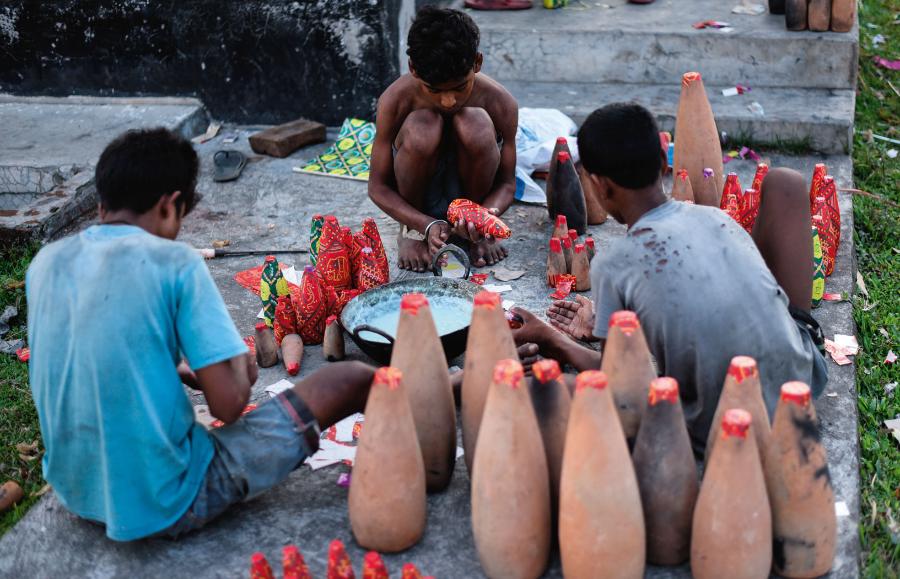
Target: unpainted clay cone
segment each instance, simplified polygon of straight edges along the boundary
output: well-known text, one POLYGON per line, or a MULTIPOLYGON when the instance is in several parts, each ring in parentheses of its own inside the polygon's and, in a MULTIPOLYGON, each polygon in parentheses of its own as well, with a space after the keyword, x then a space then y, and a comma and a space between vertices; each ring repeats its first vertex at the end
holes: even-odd
POLYGON ((559 275, 563 275, 567 273, 566 261, 562 249, 562 245, 559 238, 553 237, 550 242, 547 265, 547 282, 549 287, 555 288, 559 275))
POLYGON ((327 361, 331 362, 344 360, 345 354, 345 344, 343 331, 335 316, 329 316, 326 321, 326 327, 323 342, 323 352, 327 361))
POLYGON ((720 426, 726 412, 733 408, 741 408, 749 412, 753 416, 754 432, 756 440, 755 446, 759 449, 761 463, 765 460, 765 453, 771 433, 770 419, 763 399, 758 369, 756 362, 753 358, 746 356, 736 356, 731 360, 710 430, 705 451, 705 460, 708 465, 713 447, 720 438, 720 426))
POLYGON ((588 256, 589 262, 593 260, 596 251, 594 238, 589 235, 585 239, 585 246, 588 256))
POLYGON ((856 0, 832 0, 831 13, 831 30, 835 32, 848 32, 852 29, 856 19, 857 4, 856 0))
POLYGON ((822 32, 829 30, 831 22, 832 0, 808 0, 808 12, 807 21, 809 30, 822 32))
POLYGON ((516 347, 502 308, 499 294, 482 290, 475 297, 471 324, 469 330, 465 355, 463 379, 461 387, 461 407, 462 435, 465 461, 471 477, 479 428, 490 383, 496 363, 502 359, 518 359, 516 347))
POLYGON ((565 215, 569 227, 575 229, 580 235, 585 233, 587 225, 587 212, 584 193, 581 186, 580 178, 569 153, 562 150, 557 156, 557 167, 553 182, 552 193, 554 197, 553 203, 558 214, 565 215))
MULTIPOLYGON (((681 92, 676 120, 673 164, 676 171, 683 169, 687 170, 693 191, 698 191, 703 178, 703 168, 712 168, 717 179, 716 190, 720 193, 724 184, 723 158, 719 134, 700 73, 696 72, 688 72, 683 75, 681 92)), ((704 199, 702 204, 708 204, 709 200, 704 199)))
POLYGON ((808 0, 785 0, 785 17, 786 29, 794 31, 801 31, 807 29, 808 15, 808 0))
POLYGON ((251 579, 275 579, 270 565, 264 555, 260 552, 256 552, 251 557, 251 564, 250 575, 251 579))
POLYGON ((608 214, 598 199, 597 194, 587 170, 582 167, 579 170, 579 176, 585 199, 587 214, 587 223, 590 225, 597 225, 606 222, 608 218, 608 214))
POLYGON ((288 545, 283 548, 283 556, 282 560, 283 570, 283 579, 311 579, 311 575, 302 555, 296 546, 292 545, 288 545))
POLYGON ((574 259, 574 249, 571 240, 567 235, 561 238, 563 254, 566 264, 566 273, 572 273, 572 266, 574 259))
POLYGON ((363 563, 363 570, 362 575, 363 579, 388 579, 389 575, 385 565, 379 553, 371 551, 365 555, 363 563))
POLYGON ((647 561, 655 565, 678 565, 689 559, 692 517, 699 489, 698 473, 679 397, 678 385, 674 378, 664 377, 651 381, 647 406, 634 447, 633 460, 641 495, 647 540, 647 561))
POLYGON ((834 496, 825 449, 822 444, 809 386, 801 382, 788 382, 782 386, 780 399, 776 408, 766 463, 766 481, 772 511, 774 540, 773 555, 774 571, 783 577, 804 578, 818 577, 827 573, 833 564, 836 540, 836 516, 834 506, 834 496))
POLYGON ((264 322, 258 322, 255 327, 255 347, 257 363, 260 367, 267 368, 276 365, 278 361, 278 356, 277 347, 273 330, 264 322))
POLYGON ((289 375, 294 376, 298 374, 301 366, 303 351, 303 344, 302 340, 298 334, 287 334, 282 340, 281 348, 283 363, 285 368, 289 375))
POLYGON ((554 229, 552 233, 552 237, 558 238, 561 240, 568 235, 569 227, 565 215, 557 215, 556 218, 554 229))
POLYGON ((824 180, 827 173, 827 166, 823 163, 819 163, 814 166, 814 170, 811 179, 809 196, 810 204, 810 213, 811 215, 815 214, 816 201, 817 197, 822 196, 824 180))
POLYGON ((560 481, 559 540, 563 574, 568 578, 643 578, 645 565, 645 531, 639 490, 625 439, 615 410, 606 375, 600 371, 586 371, 578 375, 570 412, 560 481))
POLYGON ((4 483, 0 488, 0 513, 4 512, 9 509, 21 500, 24 496, 23 491, 19 484, 11 480, 4 483))
POLYGON ((591 289, 590 267, 589 260, 584 244, 580 243, 575 245, 572 268, 572 273, 576 278, 576 282, 575 287, 576 291, 587 291, 591 289))
POLYGON ((631 448, 638 432, 640 421, 646 407, 649 385, 656 376, 647 344, 637 316, 634 312, 624 310, 613 313, 609 321, 609 330, 602 358, 601 369, 607 376, 623 431, 631 448))
POLYGON ((546 187, 547 208, 551 219, 557 217, 557 212, 554 201, 555 196, 553 188, 556 176, 558 161, 558 156, 559 152, 564 151, 570 153, 566 137, 558 137, 550 158, 546 187))
POLYGON ((541 436, 521 364, 514 358, 496 363, 485 406, 477 446, 471 486, 472 525, 476 547, 482 567, 488 577, 538 578, 544 572, 549 558, 551 517, 548 467, 541 436))
POLYGON ((424 532, 426 520, 426 491, 424 466, 410 406, 400 370, 390 367, 383 367, 376 371, 365 409, 365 425, 360 434, 348 498, 349 514, 352 530, 358 544, 365 548, 382 552, 397 552, 405 550, 418 542, 424 532))
POLYGON ((718 185, 718 179, 713 169, 709 168, 704 168, 702 172, 702 180, 697 188, 693 185, 695 204, 716 207, 720 206, 721 191, 718 185))
POLYGON ((750 413, 743 409, 733 408, 725 413, 717 430, 719 438, 715 446, 703 479, 694 513, 691 546, 691 572, 696 579, 763 579, 768 578, 772 563, 772 520, 763 471, 751 425, 756 425, 750 413))
POLYGON ((336 539, 330 543, 329 550, 326 579, 354 579, 355 575, 351 563, 344 546, 340 540, 336 539))
POLYGON ((454 469, 456 450, 456 412, 453 393, 442 345, 426 296, 420 293, 410 293, 402 297, 400 306, 401 310, 390 365, 402 371, 404 384, 407 393, 425 468, 427 492, 438 492, 446 488, 450 481, 454 469))
POLYGON ((541 434, 549 475, 551 506, 551 514, 554 530, 558 519, 559 497, 559 483, 565 444, 565 440, 571 403, 571 398, 568 388, 560 378, 561 372, 557 360, 544 359, 532 364, 532 377, 529 382, 529 392, 541 434))
POLYGON ((676 174, 673 180, 673 186, 671 195, 674 200, 693 203, 695 202, 692 186, 686 169, 680 169, 676 174))

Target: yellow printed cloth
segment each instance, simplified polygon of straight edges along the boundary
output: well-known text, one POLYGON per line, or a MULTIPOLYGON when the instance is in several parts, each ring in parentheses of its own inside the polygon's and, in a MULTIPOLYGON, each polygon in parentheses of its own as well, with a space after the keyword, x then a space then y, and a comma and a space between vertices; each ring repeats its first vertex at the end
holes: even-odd
POLYGON ((359 119, 351 118, 344 120, 336 142, 321 155, 294 169, 297 172, 308 173, 367 181, 369 177, 371 154, 376 132, 374 123, 359 119))

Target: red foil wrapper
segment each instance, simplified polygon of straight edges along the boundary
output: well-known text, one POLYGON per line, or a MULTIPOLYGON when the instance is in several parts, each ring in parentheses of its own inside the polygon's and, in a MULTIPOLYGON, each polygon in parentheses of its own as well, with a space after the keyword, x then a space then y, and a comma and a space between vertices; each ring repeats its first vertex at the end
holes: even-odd
POLYGON ((472 283, 480 286, 484 284, 487 279, 488 274, 484 273, 477 273, 475 274, 471 274, 468 281, 472 283))
POLYGON ((556 290, 550 297, 557 300, 566 298, 571 292, 574 287, 576 280, 575 276, 568 274, 562 274, 557 277, 556 290))

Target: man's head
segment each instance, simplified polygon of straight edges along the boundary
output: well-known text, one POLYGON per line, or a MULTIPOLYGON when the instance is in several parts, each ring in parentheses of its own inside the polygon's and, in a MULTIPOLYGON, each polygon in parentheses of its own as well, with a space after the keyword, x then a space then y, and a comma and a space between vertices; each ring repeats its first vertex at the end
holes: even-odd
POLYGON ((141 221, 141 226, 150 226, 151 232, 172 239, 176 238, 183 217, 193 209, 200 197, 195 191, 198 168, 198 157, 189 141, 164 128, 127 131, 108 144, 101 155, 96 168, 95 179, 100 202, 100 214, 103 221, 123 220, 129 222, 141 221))
POLYGON ((638 202, 643 195, 657 193, 666 158, 660 147, 659 132, 655 119, 647 109, 635 103, 614 103, 595 110, 584 123, 578 132, 578 145, 582 166, 589 175, 599 201, 616 220, 625 223, 621 209, 628 204, 638 202))
POLYGON ((455 10, 426 6, 419 10, 408 34, 408 51, 410 72, 421 82, 423 95, 437 108, 447 113, 454 113, 463 106, 471 94, 476 74, 481 70, 482 55, 478 50, 480 34, 477 26, 468 14, 455 10))

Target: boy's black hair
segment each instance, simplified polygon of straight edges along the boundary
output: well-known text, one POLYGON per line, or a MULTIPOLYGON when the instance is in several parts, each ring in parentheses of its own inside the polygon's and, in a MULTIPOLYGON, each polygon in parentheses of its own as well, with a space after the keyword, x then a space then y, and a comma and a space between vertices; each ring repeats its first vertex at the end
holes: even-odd
POLYGON ((440 8, 428 5, 423 7, 418 11, 409 31, 407 42, 407 54, 418 76, 430 86, 463 79, 474 67, 480 39, 479 29, 470 16, 458 10, 440 8))
POLYGON ((662 162, 658 127, 652 114, 646 108, 634 103, 614 103, 595 110, 583 124, 578 133, 578 147, 582 164, 588 172, 607 177, 619 186, 631 189, 640 189, 652 185, 661 176, 662 162))
POLYGON ((165 128, 129 130, 109 143, 101 155, 96 168, 95 176, 96 186, 101 203, 107 211, 129 209, 139 214, 146 213, 165 195, 180 191, 176 206, 185 208, 185 215, 193 209, 200 197, 195 191, 199 163, 197 155, 189 141, 165 128))

